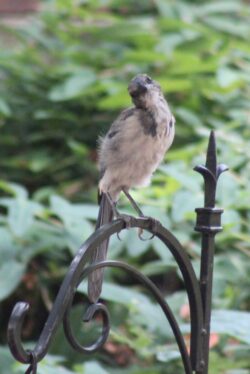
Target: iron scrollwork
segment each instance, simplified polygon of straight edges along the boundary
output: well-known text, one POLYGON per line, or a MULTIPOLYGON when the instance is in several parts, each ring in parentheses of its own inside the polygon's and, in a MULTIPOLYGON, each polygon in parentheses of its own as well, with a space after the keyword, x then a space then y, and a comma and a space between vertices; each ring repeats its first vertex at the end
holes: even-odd
POLYGON ((10 350, 17 361, 29 365, 26 374, 33 374, 37 373, 37 364, 45 357, 53 338, 60 324, 63 323, 66 337, 73 348, 82 353, 93 353, 102 347, 108 338, 110 329, 110 316, 107 308, 103 303, 89 304, 84 316, 84 321, 91 321, 98 312, 102 318, 102 331, 97 341, 89 346, 83 346, 76 339, 70 325, 70 313, 75 293, 80 283, 94 270, 107 267, 118 268, 129 273, 149 291, 160 306, 172 330, 179 348, 184 368, 186 374, 208 374, 208 358, 210 327, 212 283, 212 271, 215 234, 221 230, 220 219, 222 209, 215 209, 215 197, 217 181, 220 174, 228 168, 224 165, 217 166, 215 139, 213 131, 210 136, 207 157, 206 166, 198 166, 194 169, 203 175, 205 183, 205 203, 203 208, 196 209, 197 219, 196 230, 202 234, 200 279, 198 280, 190 260, 185 250, 173 234, 161 225, 157 220, 153 226, 151 218, 136 218, 129 215, 130 227, 146 230, 161 240, 171 252, 182 274, 189 302, 190 309, 191 337, 190 352, 189 354, 184 339, 176 319, 168 304, 159 290, 151 280, 129 264, 119 261, 105 261, 88 265, 91 252, 112 235, 117 234, 122 230, 126 229, 127 225, 122 219, 118 219, 96 230, 81 246, 72 262, 61 286, 53 306, 36 345, 32 351, 24 349, 21 339, 21 335, 24 319, 27 314, 29 305, 23 302, 16 303, 9 321, 7 336, 10 350))

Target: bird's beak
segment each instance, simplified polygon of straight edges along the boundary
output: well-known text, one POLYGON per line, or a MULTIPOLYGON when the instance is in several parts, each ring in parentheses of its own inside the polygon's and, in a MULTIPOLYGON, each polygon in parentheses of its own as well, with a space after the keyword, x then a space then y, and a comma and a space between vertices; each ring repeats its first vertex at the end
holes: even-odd
POLYGON ((147 89, 142 80, 138 77, 135 77, 130 83, 128 87, 129 95, 130 93, 131 97, 137 97, 143 94, 147 91, 147 89))

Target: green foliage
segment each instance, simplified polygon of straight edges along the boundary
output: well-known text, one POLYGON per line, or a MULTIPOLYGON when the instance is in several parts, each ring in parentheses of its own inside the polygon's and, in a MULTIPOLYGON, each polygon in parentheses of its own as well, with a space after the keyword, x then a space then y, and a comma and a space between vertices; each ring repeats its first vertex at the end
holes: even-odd
MULTIPOLYGON (((203 187, 201 177, 192 170, 193 166, 204 162, 209 130, 214 128, 217 138, 219 160, 230 166, 230 171, 221 177, 218 188, 218 206, 224 207, 223 221, 224 231, 218 235, 214 271, 214 313, 212 322, 213 332, 221 335, 211 355, 211 372, 229 374, 246 374, 250 371, 249 355, 250 339, 249 335, 250 239, 249 191, 250 187, 250 103, 249 99, 250 89, 250 8, 246 3, 239 1, 214 1, 206 2, 157 0, 153 2, 125 0, 54 0, 44 2, 43 11, 25 26, 11 29, 1 24, 0 79, 0 162, 1 172, 0 191, 0 299, 3 303, 0 318, 6 321, 6 315, 16 298, 31 299, 33 312, 48 310, 71 260, 80 245, 93 231, 98 209, 96 202, 97 171, 96 166, 96 140, 99 134, 105 131, 121 109, 131 104, 126 88, 130 78, 139 72, 147 72, 160 82, 176 117, 176 138, 173 146, 166 156, 166 161, 155 175, 151 188, 133 191, 133 195, 147 215, 155 216, 178 237, 188 252, 198 273, 199 255, 199 236, 193 233, 195 215, 193 209, 203 205, 203 187)), ((39 373, 112 373, 116 374, 165 373, 167 367, 170 374, 183 372, 170 331, 160 310, 143 290, 124 274, 107 269, 103 296, 109 305, 114 323, 110 340, 116 353, 103 352, 91 361, 82 358, 67 350, 60 331, 52 350, 53 354, 42 362, 39 373), (119 370, 117 351, 130 357, 119 370)), ((122 242, 113 237, 108 257, 125 259, 155 280, 166 294, 177 291, 167 298, 181 324, 184 334, 188 334, 190 327, 181 320, 180 309, 186 302, 181 280, 172 256, 159 240, 138 242, 136 231, 130 230, 121 234, 122 242)), ((20 365, 14 365, 5 348, 1 348, 1 363, 0 374, 24 372, 20 365)), ((76 306, 74 320, 81 336, 86 331, 79 327, 80 313, 76 306)), ((36 340, 37 333, 32 325, 26 338, 36 340)), ((129 210, 125 197, 121 197, 121 209, 129 210)), ((79 290, 81 297, 85 297, 86 285, 82 284, 79 290)), ((0 329, 1 342, 5 343, 5 329, 0 329)))

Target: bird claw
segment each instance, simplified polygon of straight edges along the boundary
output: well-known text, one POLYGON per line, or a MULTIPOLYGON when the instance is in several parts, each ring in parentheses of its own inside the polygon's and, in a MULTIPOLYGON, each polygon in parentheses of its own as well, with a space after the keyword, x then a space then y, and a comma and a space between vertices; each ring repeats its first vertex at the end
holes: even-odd
POLYGON ((121 239, 119 234, 121 233, 119 232, 117 232, 116 235, 119 241, 122 241, 122 239, 121 239))
POLYGON ((139 228, 138 236, 140 240, 145 241, 146 241, 150 240, 154 238, 155 234, 153 234, 148 238, 143 238, 142 235, 144 231, 143 229, 139 228))
POLYGON ((139 229, 139 231, 138 235, 139 239, 143 241, 144 242, 145 242, 154 238, 155 236, 155 234, 152 234, 149 238, 145 238, 145 240, 142 236, 143 232, 143 229, 139 229))
MULTIPOLYGON (((155 236, 154 232, 157 230, 157 226, 158 222, 154 218, 141 215, 140 218, 147 220, 150 222, 150 229, 153 233, 152 234, 149 238, 143 238, 143 231, 145 231, 141 228, 139 228, 138 235, 139 239, 143 241, 152 240, 155 236)), ((126 229, 128 229, 132 227, 131 222, 132 218, 131 216, 126 214, 122 214, 117 212, 116 217, 117 219, 121 219, 125 224, 126 229)), ((120 237, 119 233, 117 233, 117 237, 121 242, 122 240, 120 237)))
POLYGON ((125 224, 126 229, 128 229, 132 227, 131 223, 132 217, 130 215, 118 213, 120 214, 116 216, 117 219, 121 219, 125 224))
POLYGON ((151 240, 155 237, 154 231, 155 233, 157 226, 157 222, 154 218, 150 217, 142 216, 144 217, 140 217, 146 219, 150 221, 150 228, 152 232, 153 230, 153 234, 150 237, 145 239, 145 238, 142 237, 143 231, 145 231, 141 228, 139 228, 138 236, 140 240, 144 241, 151 240))
MULTIPOLYGON (((126 229, 128 229, 132 227, 131 222, 132 217, 126 214, 122 214, 120 213, 116 215, 117 220, 118 219, 121 219, 125 224, 126 229)), ((122 240, 119 235, 120 233, 119 231, 117 234, 117 237, 121 242, 122 240)))

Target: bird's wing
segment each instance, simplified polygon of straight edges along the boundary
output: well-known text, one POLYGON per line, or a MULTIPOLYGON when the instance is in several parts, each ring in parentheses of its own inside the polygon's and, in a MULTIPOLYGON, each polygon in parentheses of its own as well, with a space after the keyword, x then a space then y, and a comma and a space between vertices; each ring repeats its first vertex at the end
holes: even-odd
POLYGON ((125 126, 126 128, 126 122, 130 117, 134 116, 137 111, 138 110, 134 107, 130 107, 132 108, 128 108, 122 111, 118 117, 112 124, 107 134, 106 133, 106 137, 111 138, 117 134, 120 130, 121 128, 125 126))
POLYGON ((101 178, 104 174, 108 164, 109 164, 109 160, 112 155, 117 155, 121 146, 127 139, 131 133, 130 129, 134 128, 134 131, 137 127, 137 121, 138 123, 136 112, 139 110, 134 107, 133 107, 123 110, 116 120, 112 124, 109 130, 106 135, 99 140, 99 164, 100 176, 101 178))

